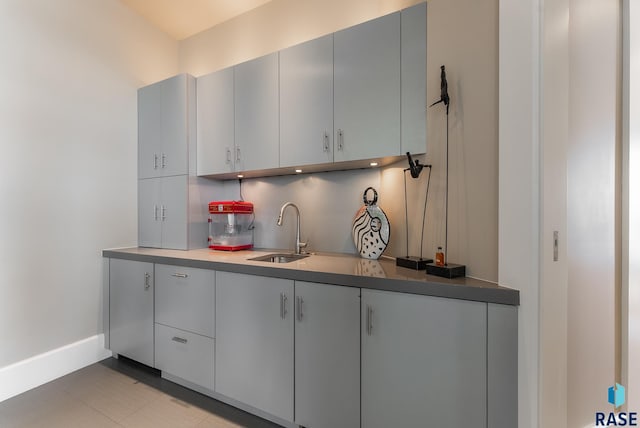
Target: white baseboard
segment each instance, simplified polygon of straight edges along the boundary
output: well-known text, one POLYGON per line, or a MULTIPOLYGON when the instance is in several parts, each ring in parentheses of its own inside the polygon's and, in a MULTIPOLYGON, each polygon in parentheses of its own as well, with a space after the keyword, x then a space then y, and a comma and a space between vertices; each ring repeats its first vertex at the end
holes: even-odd
POLYGON ((5 367, 0 368, 0 402, 51 381, 72 372, 112 356, 112 352, 104 348, 104 334, 99 334, 30 358, 5 367))

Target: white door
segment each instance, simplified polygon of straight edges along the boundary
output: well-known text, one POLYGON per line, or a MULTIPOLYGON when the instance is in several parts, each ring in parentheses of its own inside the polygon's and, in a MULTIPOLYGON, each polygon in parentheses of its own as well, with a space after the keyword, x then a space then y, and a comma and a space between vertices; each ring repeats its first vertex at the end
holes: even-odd
POLYGON ((197 81, 197 176, 233 172, 234 168, 234 69, 231 67, 199 77, 197 81))
POLYGON ((333 162, 333 34, 326 36, 280 51, 280 167, 333 162))
POLYGON ((295 422, 300 425, 317 428, 347 428, 360 427, 360 288, 355 288, 295 281, 296 298, 295 307, 295 422))
POLYGON ((113 352, 150 366, 154 366, 154 331, 153 264, 117 259, 110 259, 109 280, 110 345, 113 352))
POLYGON ((334 126, 336 139, 334 161, 343 161, 374 158, 400 154, 400 13, 398 12, 334 33, 334 126))
POLYGON ((280 279, 223 272, 216 272, 216 320, 215 391, 286 420, 293 421, 294 355, 294 316, 293 312, 294 288, 293 281, 280 279))
POLYGON ((485 303, 362 289, 362 428, 373 428, 432 426, 440 428, 486 427, 487 409, 487 304, 485 303))

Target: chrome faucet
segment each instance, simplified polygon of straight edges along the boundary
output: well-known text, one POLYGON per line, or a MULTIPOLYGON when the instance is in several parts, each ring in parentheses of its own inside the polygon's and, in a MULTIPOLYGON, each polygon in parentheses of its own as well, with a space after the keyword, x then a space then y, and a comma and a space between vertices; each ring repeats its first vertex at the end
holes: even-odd
POLYGON ((279 216, 277 220, 277 225, 282 226, 283 219, 283 215, 286 208, 290 206, 294 208, 296 212, 297 219, 296 220, 296 245, 295 254, 301 254, 301 249, 306 247, 308 243, 300 241, 300 212, 297 206, 291 202, 286 202, 281 208, 279 216))

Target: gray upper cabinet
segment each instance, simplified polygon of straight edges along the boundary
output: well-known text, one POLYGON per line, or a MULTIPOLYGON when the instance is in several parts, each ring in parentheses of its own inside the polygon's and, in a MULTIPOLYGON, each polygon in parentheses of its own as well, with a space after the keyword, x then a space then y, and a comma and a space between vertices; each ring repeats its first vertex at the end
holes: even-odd
POLYGON ((139 89, 138 94, 138 164, 139 178, 163 177, 188 173, 188 148, 190 135, 189 106, 189 98, 193 99, 195 94, 195 78, 182 74, 139 89))
POLYGON ((207 175, 229 173, 235 171, 234 112, 234 68, 228 68, 197 78, 197 175, 207 175))
POLYGON ((401 154, 408 152, 415 153, 426 153, 426 110, 428 103, 426 96, 426 63, 427 47, 426 43, 427 33, 426 25, 427 3, 421 3, 401 11, 401 154))
POLYGON ((154 315, 153 264, 125 260, 111 259, 109 263, 109 292, 110 348, 115 354, 120 354, 150 366, 154 366, 154 315))
POLYGON ((334 33, 334 123, 336 143, 334 161, 347 161, 400 155, 400 13, 398 12, 334 33))
POLYGON ((332 34, 280 51, 280 167, 286 167, 333 162, 333 36, 332 34))
POLYGON ((235 149, 233 156, 236 171, 255 170, 279 167, 279 107, 278 52, 236 65, 234 69, 235 77, 234 87, 235 149))
POLYGON ((487 427, 487 303, 475 302, 362 289, 362 428, 413 427, 427 425, 442 428, 487 427))
POLYGON ((360 427, 360 289, 347 287, 296 281, 295 286, 296 299, 295 306, 295 423, 302 426, 320 428, 343 428, 360 427))

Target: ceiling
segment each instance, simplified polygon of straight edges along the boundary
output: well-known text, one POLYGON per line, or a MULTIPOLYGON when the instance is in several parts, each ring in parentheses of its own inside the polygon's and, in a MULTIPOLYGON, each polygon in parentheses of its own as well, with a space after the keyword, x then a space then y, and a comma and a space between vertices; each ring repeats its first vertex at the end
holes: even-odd
POLYGON ((119 0, 145 18, 158 28, 179 41, 225 21, 249 11, 271 1, 272 0, 119 0))

